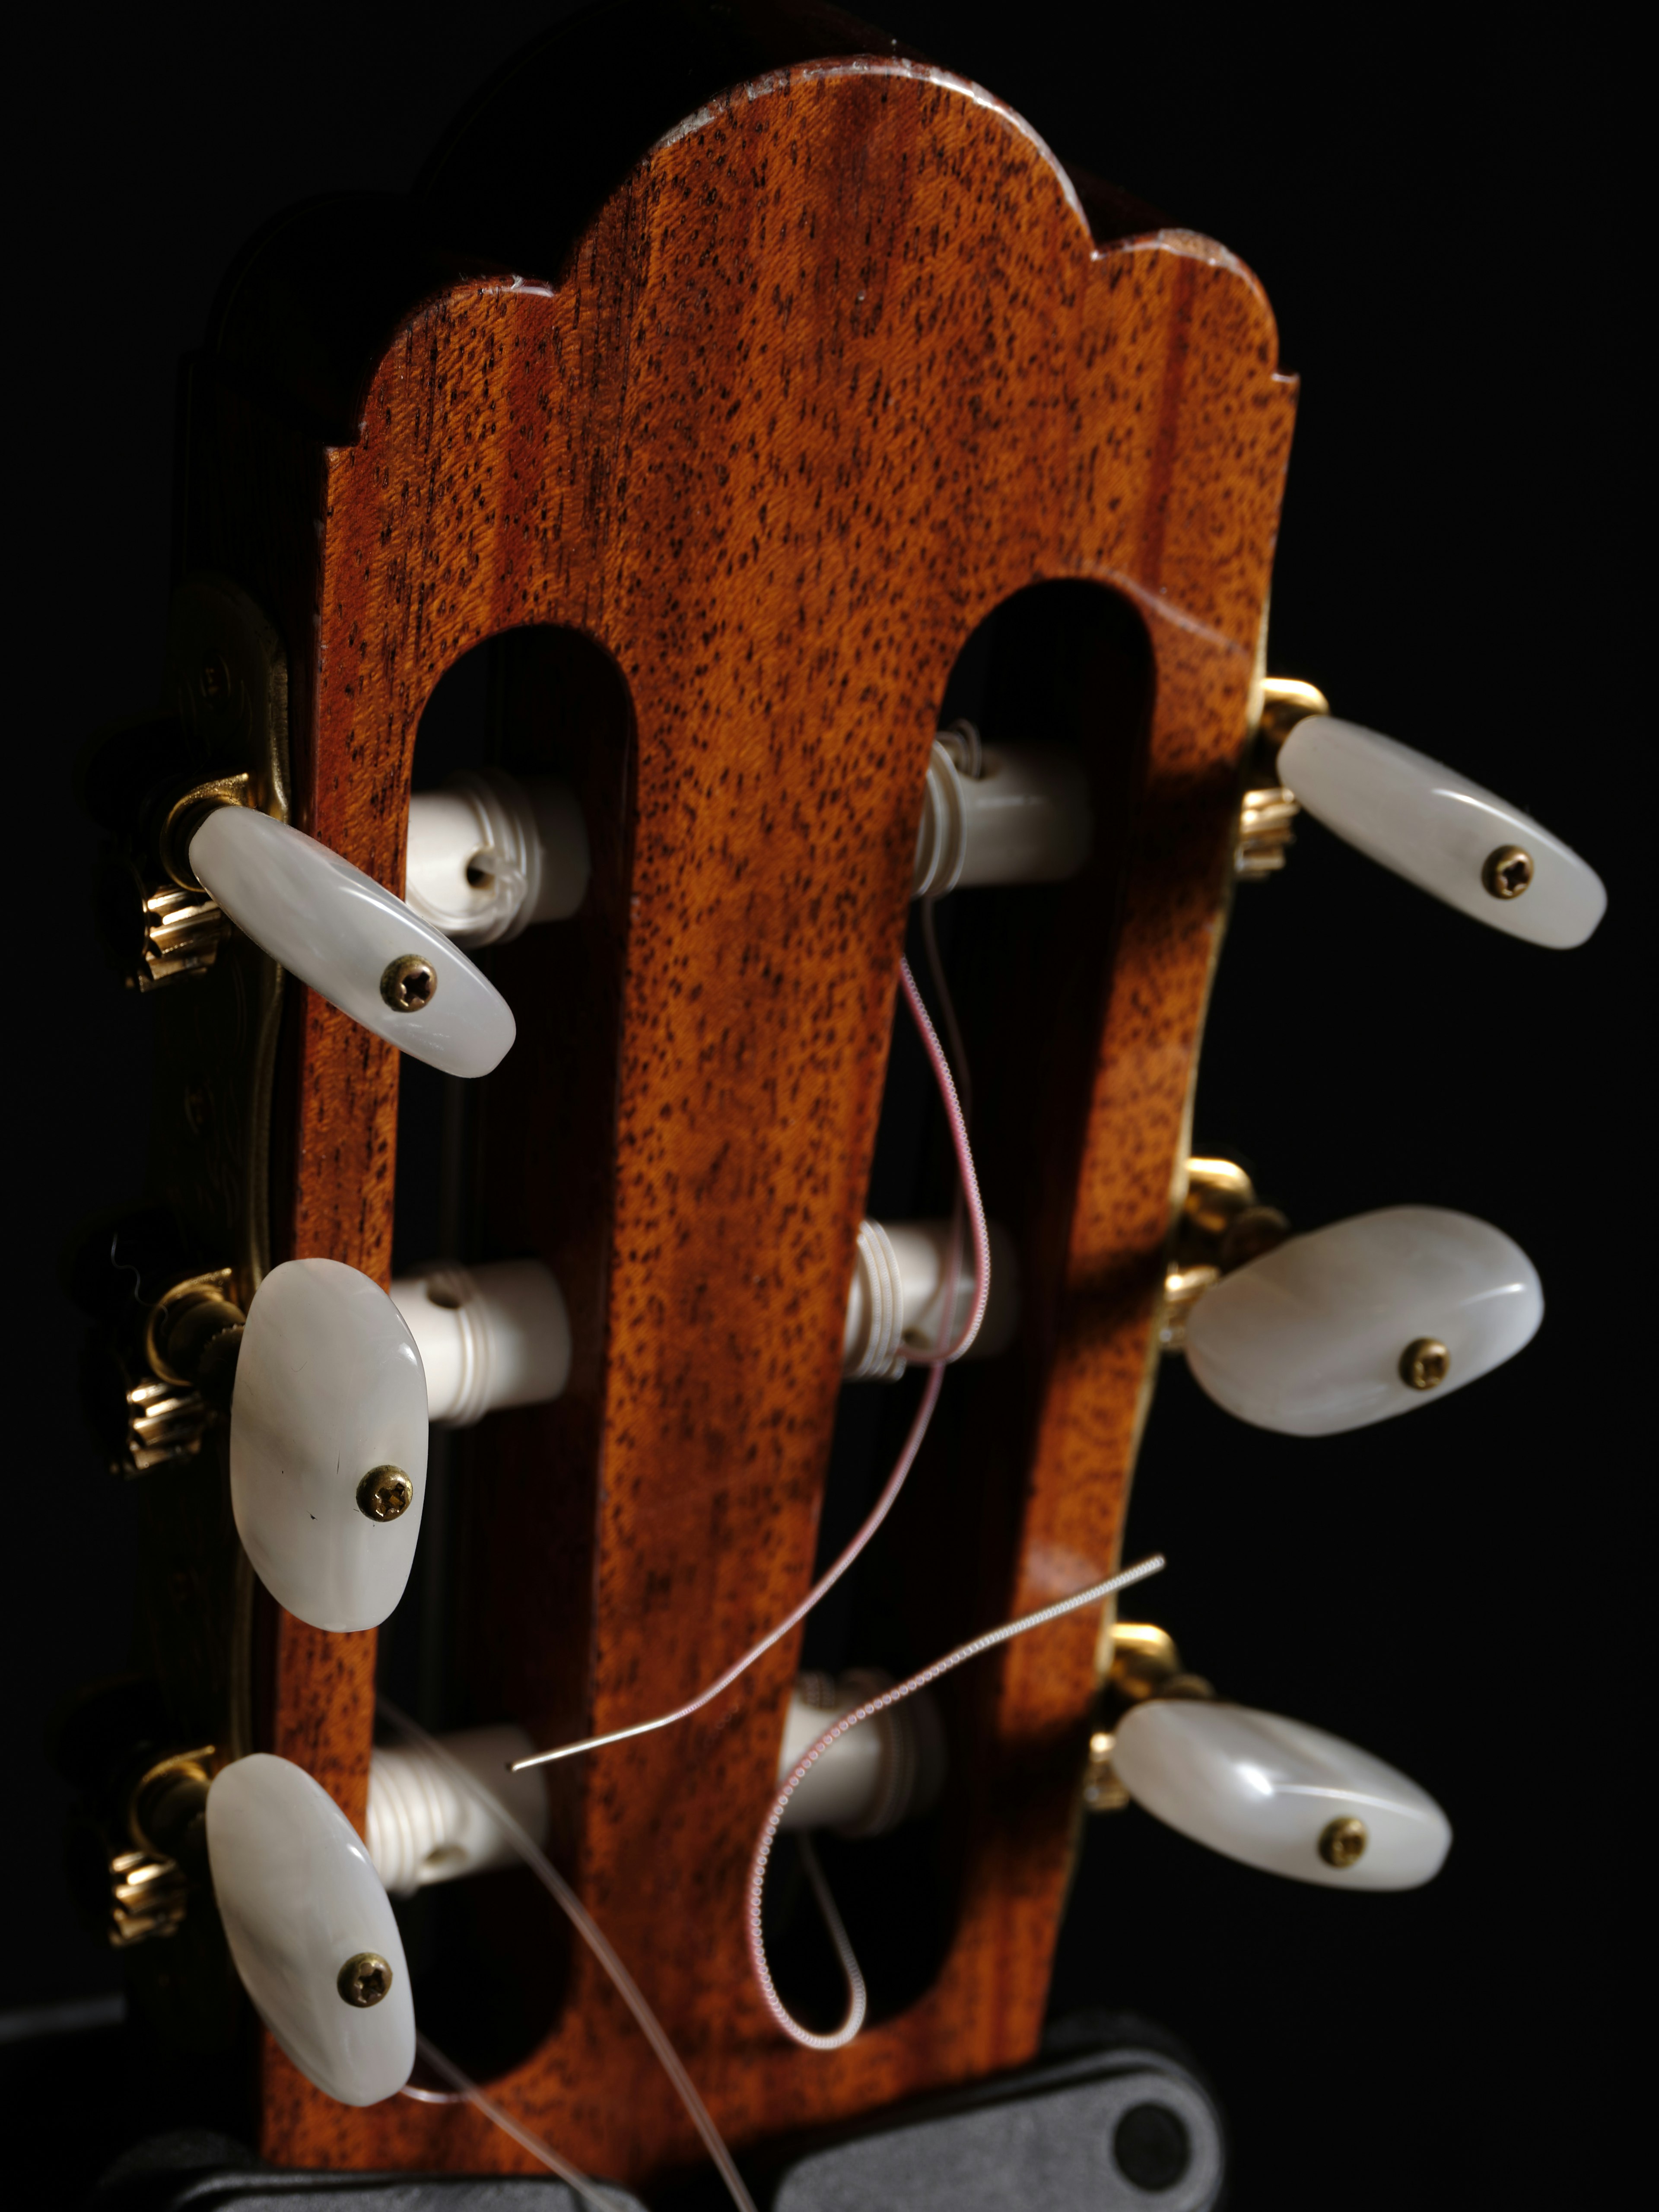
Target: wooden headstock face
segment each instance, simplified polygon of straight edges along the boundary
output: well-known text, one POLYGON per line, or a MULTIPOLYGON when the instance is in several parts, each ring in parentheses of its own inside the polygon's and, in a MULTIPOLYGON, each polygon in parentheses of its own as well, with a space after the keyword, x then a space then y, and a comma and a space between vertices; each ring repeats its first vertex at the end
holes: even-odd
MULTIPOLYGON (((365 376, 354 438, 279 407, 229 337, 192 392, 187 557, 268 617, 288 676, 292 819, 383 884, 398 888, 422 720, 447 676, 476 653, 490 659, 489 748, 510 769, 561 773, 581 797, 595 867, 583 911, 492 956, 520 1042, 470 1101, 477 1164, 470 1233, 481 1254, 545 1260, 571 1307, 573 1376, 556 1403, 494 1416, 468 1440, 452 1482, 453 1700, 470 1719, 517 1718, 538 1741, 627 1724, 696 1688, 794 1604, 868 1471, 837 1404, 848 1279, 872 1183, 924 777, 940 720, 970 705, 990 738, 1060 743, 1087 771, 1097 833, 1091 865, 1067 884, 962 894, 949 951, 975 1086, 975 1144, 988 1204, 1018 1249, 1023 1323, 1008 1354, 952 1376, 918 1472, 857 1599, 861 1659, 898 1668, 1112 1571, 1148 1394, 1203 1011, 1231 880, 1237 800, 1294 403, 1261 289, 1223 249, 1183 232, 1095 236, 1071 182, 1029 128, 979 89, 913 59, 858 52, 775 69, 689 114, 596 198, 557 263, 414 286, 365 376)), ((1081 1615, 961 1676, 945 1711, 952 1777, 939 1810, 870 1865, 868 1912, 901 1931, 866 2033, 830 2056, 781 2043, 749 1984, 740 1899, 801 1646, 787 1639, 721 1704, 683 1728, 556 1771, 553 1850, 647 1992, 723 2130, 750 2142, 1022 2062, 1035 2050, 1074 1846, 1100 1622, 1081 1615)), ((510 1876, 468 1910, 475 1987, 521 1996, 493 2091, 590 2169, 644 2179, 696 2154, 685 2118, 611 1990, 510 1876)), ((397 1193, 398 1054, 292 983, 270 1108, 270 1255, 331 1257, 390 1280, 397 1193)), ((262 1599, 250 1626, 228 1564, 203 1569, 233 1644, 214 1733, 298 1761, 362 1823, 374 1726, 375 1636, 315 1631, 262 1599)), ((260 2146, 280 2162, 488 2169, 520 2154, 460 2106, 331 2105, 267 2044, 258 2085, 260 2146)), ((166 1607, 167 1509, 146 1504, 157 1528, 148 1607, 166 1607)))

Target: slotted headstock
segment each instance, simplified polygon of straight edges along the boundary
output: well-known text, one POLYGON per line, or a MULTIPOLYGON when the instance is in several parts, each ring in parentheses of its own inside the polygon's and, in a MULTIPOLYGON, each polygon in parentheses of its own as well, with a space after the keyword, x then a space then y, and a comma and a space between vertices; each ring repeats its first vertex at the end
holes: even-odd
MULTIPOLYGON (((420 1620, 447 1723, 515 1722, 537 1745, 620 1727, 676 1704, 793 1607, 862 1508, 906 1395, 842 1391, 848 1291, 865 1218, 949 1210, 949 1175, 894 1030, 896 980, 940 727, 965 714, 991 747, 1056 747, 1086 794, 1087 860, 1060 880, 964 890, 939 916, 973 1088, 975 1155, 1018 1283, 1018 1324, 1002 1354, 954 1372, 904 1501, 834 1623, 784 1641, 708 1715, 550 1773, 548 1846, 641 1978, 723 2131, 748 2145, 1018 2065, 1036 2051, 1085 1792, 1112 1786, 1091 1744, 1113 1647, 1098 1613, 1053 1626, 940 1689, 945 1775, 933 1811, 836 1868, 848 1916, 872 1934, 871 2024, 845 2051, 808 2053, 779 2039, 755 1994, 742 1939, 743 1888, 803 1659, 906 1670, 977 1631, 1109 1574, 1159 1351, 1188 1322, 1165 1298, 1171 1258, 1213 1288, 1237 1206, 1209 1241, 1188 1186, 1188 1117, 1205 1001, 1240 852, 1258 858, 1295 799, 1264 776, 1261 635, 1294 402, 1261 288, 1225 251, 1063 169, 1024 123, 977 88, 817 12, 623 10, 582 20, 460 127, 412 200, 309 216, 269 236, 233 282, 190 396, 185 564, 162 723, 190 740, 143 788, 132 852, 194 853, 192 800, 215 776, 393 893, 405 889, 410 797, 452 764, 559 780, 575 798, 590 872, 572 912, 477 953, 517 1024, 514 1049, 465 1094, 398 1058, 397 1008, 375 1034, 231 932, 207 886, 168 878, 145 958, 196 957, 199 974, 151 977, 167 1039, 150 1200, 172 1222, 152 1268, 185 1327, 213 1285, 246 1311, 271 1264, 326 1259, 387 1285, 414 1261, 541 1261, 560 1286, 569 1336, 558 1395, 503 1408, 447 1445, 425 1497, 420 1620), (592 115, 554 145, 532 126, 554 79, 593 84, 592 115)), ((169 1389, 179 1457, 145 1471, 145 1652, 175 1736, 295 1761, 362 1828, 375 1735, 376 1632, 313 1626, 257 1589, 222 1511, 225 1404, 155 1340, 126 1346, 128 1389, 169 1389), (180 1575, 201 1636, 179 1632, 180 1575)), ((489 2019, 464 2059, 586 2167, 645 2181, 690 2162, 696 2139, 623 2006, 526 1877, 459 1884, 428 1929, 434 2020, 489 2019)), ((261 2148, 282 2163, 483 2168, 523 2162, 510 2142, 459 2105, 333 2102, 267 2041, 256 2095, 261 2148)), ((406 1617, 383 1638, 406 1668, 406 1617)))

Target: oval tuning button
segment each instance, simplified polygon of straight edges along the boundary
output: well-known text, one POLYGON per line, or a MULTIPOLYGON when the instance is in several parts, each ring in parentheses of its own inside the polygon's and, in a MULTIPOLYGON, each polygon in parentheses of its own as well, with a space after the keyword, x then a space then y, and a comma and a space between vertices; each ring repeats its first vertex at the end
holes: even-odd
POLYGON ((1133 1800, 1165 1824, 1226 1856, 1268 1872, 1309 1882, 1373 1891, 1404 1889, 1425 1884, 1438 1872, 1451 1843, 1450 1824, 1436 1802, 1403 1773, 1340 1738, 1282 1717, 1222 1703, 1170 1697, 1152 1698, 1127 1712, 1117 1724, 1112 1750, 1113 1771, 1133 1800))
POLYGON ((1368 856, 1475 920, 1534 943, 1563 950, 1583 944, 1597 927, 1607 905, 1606 888, 1589 865, 1540 824, 1485 788, 1395 739, 1322 714, 1297 720, 1278 754, 1278 775, 1308 813, 1368 856))
POLYGON ((503 997, 456 945, 391 892, 319 841, 249 806, 213 805, 186 838, 189 868, 230 920, 276 961, 352 1018, 412 1056, 458 1077, 481 1078, 501 1061, 515 1039, 515 1020, 503 997))
POLYGON ((1401 1206, 1361 1215, 1288 1240, 1205 1289, 1185 1323, 1185 1350, 1193 1375, 1209 1396, 1242 1420, 1284 1433, 1312 1437, 1336 1433, 1387 1419, 1462 1387, 1517 1353, 1534 1334, 1544 1312, 1540 1278, 1524 1252, 1501 1231, 1466 1214, 1432 1207, 1401 1206))
POLYGON ((242 1542, 262 1583, 287 1610, 317 1628, 345 1632, 374 1627, 397 1607, 412 1565, 423 1504, 428 1437, 426 1380, 416 1341, 391 1298, 359 1270, 325 1258, 284 1262, 267 1276, 251 1304, 242 1336, 231 1407, 229 1458, 233 1511, 242 1542))
POLYGON ((395 2094, 408 2079, 415 2057, 415 2020, 410 1976, 391 1902, 362 1841, 331 1798, 303 1768, 277 1757, 255 1753, 222 1769, 208 1790, 205 1819, 208 1856, 216 1896, 233 1961, 254 2008, 287 2056, 315 2087, 343 2104, 362 2107, 395 2094))

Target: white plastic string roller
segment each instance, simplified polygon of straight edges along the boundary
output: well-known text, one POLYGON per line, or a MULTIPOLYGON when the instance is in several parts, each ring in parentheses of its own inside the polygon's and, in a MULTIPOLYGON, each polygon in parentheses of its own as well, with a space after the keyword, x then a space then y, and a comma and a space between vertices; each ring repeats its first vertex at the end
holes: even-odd
POLYGON ((216 1897, 234 1963, 252 2003, 283 2051, 314 2086, 344 2105, 368 2106, 396 2094, 407 2081, 415 2058, 415 2020, 410 1976, 389 1898, 362 1841, 331 1797, 305 1770, 281 1758, 256 1753, 226 1766, 208 1792, 205 1820, 208 1853, 216 1897))
POLYGON ((457 946, 398 898, 327 847, 289 825, 246 805, 213 805, 187 838, 188 867, 233 922, 279 963, 352 1018, 412 1056, 458 1077, 481 1078, 502 1060, 515 1039, 514 1017, 499 993, 457 946))
POLYGON ((371 1756, 367 1822, 368 1853, 390 1894, 411 1895, 420 1887, 520 1863, 496 1808, 502 1806, 539 1847, 546 1843, 548 1815, 545 1784, 538 1773, 509 1773, 510 1761, 526 1756, 535 1748, 526 1731, 511 1723, 454 1732, 438 1740, 442 1752, 482 1789, 471 1790, 448 1764, 422 1746, 375 1747, 371 1756))
MULTIPOLYGON (((895 1379, 905 1371, 905 1352, 934 1352, 958 1339, 972 1307, 975 1288, 972 1251, 964 1227, 957 1243, 955 1297, 946 1327, 945 1285, 953 1233, 950 1220, 885 1224, 868 1219, 861 1224, 855 1248, 843 1340, 843 1373, 848 1380, 895 1379)), ((967 1356, 975 1358, 994 1356, 1006 1349, 1017 1330, 1020 1304, 1018 1271, 1014 1249, 1005 1231, 995 1223, 988 1224, 992 1261, 990 1298, 981 1329, 967 1356)))
POLYGON ((567 1304, 555 1277, 539 1261, 521 1260, 481 1264, 472 1268, 438 1262, 392 1285, 391 1297, 418 1346, 427 1380, 428 1417, 434 1425, 471 1427, 489 1412, 553 1400, 563 1393, 571 1364, 571 1331, 567 1304))
MULTIPOLYGON (((925 1689, 872 1717, 842 1735, 826 1750, 797 1787, 779 1825, 783 1831, 833 1829, 852 1838, 879 1836, 933 1808, 943 1786, 946 1764, 945 1740, 937 1704, 925 1689)), ((787 1711, 776 1778, 781 1784, 808 1750, 842 1717, 892 1686, 892 1677, 877 1669, 852 1669, 837 1677, 810 1671, 799 1676, 787 1711)))
MULTIPOLYGON (((436 790, 415 794, 410 802, 406 895, 410 909, 458 944, 473 948, 513 939, 534 923, 568 917, 582 905, 592 872, 589 848, 580 806, 567 784, 550 777, 517 778, 497 768, 458 774, 436 790)), ((914 864, 913 896, 939 897, 959 887, 1059 881, 1077 873, 1090 856, 1093 825, 1086 775, 1075 757, 1050 745, 985 746, 948 732, 935 741, 930 759, 914 864)))
POLYGON ((1438 1805, 1407 1776, 1344 1740, 1282 1717, 1218 1702, 1170 1697, 1152 1698, 1127 1711, 1116 1725, 1111 1754, 1112 1771, 1135 1802, 1168 1826, 1225 1856, 1265 1871, 1309 1882, 1374 1891, 1411 1888, 1436 1875, 1451 1844, 1451 1826, 1438 1805))
POLYGON ((1185 1350, 1193 1375, 1209 1396, 1243 1421, 1291 1435, 1319 1436, 1354 1429, 1401 1414, 1463 1387, 1512 1357, 1529 1341, 1541 1322, 1544 1301, 1537 1273, 1518 1245, 1492 1226, 1459 1212, 1404 1205, 1358 1216, 1285 1241, 1205 1289, 1185 1322, 1185 1350))
MULTIPOLYGON (((427 1379, 430 1420, 441 1426, 468 1427, 495 1410, 550 1401, 562 1394, 570 1372, 571 1336, 568 1308, 555 1278, 538 1261, 515 1261, 461 1266, 437 1262, 392 1284, 391 1296, 419 1348, 427 1379)), ((945 1284, 952 1232, 949 1221, 884 1224, 867 1220, 860 1229, 843 1339, 843 1369, 849 1380, 902 1374, 905 1352, 933 1352, 961 1333, 975 1295, 972 1255, 965 1229, 958 1251, 957 1291, 948 1331, 945 1326, 945 1284)), ((985 1321, 969 1357, 992 1356, 1007 1347, 1018 1322, 1018 1272, 1012 1243, 999 1226, 991 1224, 992 1294, 985 1321)))
POLYGON ((233 1510, 241 1540, 261 1581, 285 1609, 319 1628, 342 1632, 376 1626, 397 1607, 412 1565, 424 1497, 428 1435, 426 1382, 416 1344, 392 1300, 368 1276, 340 1262, 314 1257, 287 1262, 270 1271, 250 1304, 242 1338, 230 1413, 230 1474, 233 1510))
POLYGON ((1530 942, 1561 950, 1578 946, 1594 933, 1606 908, 1607 893, 1595 872, 1552 833, 1490 791, 1394 739, 1328 715, 1312 714, 1297 720, 1278 753, 1278 775, 1307 812, 1368 856, 1477 921, 1530 942))
POLYGON ((410 801, 405 894, 410 908, 458 944, 474 948, 513 939, 532 924, 569 917, 582 905, 592 871, 585 821, 574 794, 564 782, 551 777, 517 778, 499 769, 459 772, 437 790, 415 794, 410 801))
POLYGON ((935 741, 930 759, 914 867, 913 896, 940 897, 957 888, 1060 881, 1076 874, 1088 860, 1093 837, 1089 786, 1080 762, 1060 748, 1048 745, 987 746, 949 731, 935 741))

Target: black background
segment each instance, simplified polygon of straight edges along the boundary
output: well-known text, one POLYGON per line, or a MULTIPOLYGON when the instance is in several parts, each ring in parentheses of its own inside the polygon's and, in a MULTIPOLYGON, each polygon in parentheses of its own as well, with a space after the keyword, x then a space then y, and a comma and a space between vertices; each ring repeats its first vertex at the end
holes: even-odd
MULTIPOLYGON (((886 26, 1014 105, 1058 150, 1228 243, 1263 279, 1304 394, 1275 581, 1272 666, 1318 681, 1343 712, 1456 763, 1544 818, 1602 870, 1613 908, 1585 951, 1550 955, 1475 928, 1304 826, 1287 876, 1242 895, 1219 979, 1198 1097, 1196 1148, 1239 1157, 1300 1226, 1401 1199, 1456 1206, 1498 1222, 1534 1255, 1549 1300, 1541 1334, 1513 1366, 1414 1420, 1308 1444, 1231 1425, 1170 1364, 1146 1438, 1129 1543, 1171 1556, 1150 1611, 1228 1693, 1348 1733, 1419 1778, 1449 1808, 1459 1838, 1442 1878, 1425 1893, 1359 1899, 1272 1881, 1206 1856, 1134 1813, 1093 1826, 1059 1963, 1056 2002, 1133 2005, 1188 2039, 1218 2082, 1236 2127, 1241 2203, 1360 2207, 1566 2197, 1613 2202, 1593 2172, 1623 2130, 1608 2063, 1620 2047, 1621 1899, 1643 1891, 1644 1845, 1625 1784, 1647 1690, 1637 1641, 1635 1397, 1646 1358, 1649 1168, 1635 1104, 1637 915, 1655 865, 1635 652, 1641 504, 1632 320, 1650 256, 1632 192, 1621 56, 1588 13, 1545 32, 1494 13, 1486 32, 1388 18, 1078 11, 1035 0, 1020 8, 890 7, 886 26)), ((67 768, 83 732, 155 698, 167 592, 175 364, 200 339, 218 274, 257 224, 323 189, 404 186, 458 102, 558 9, 477 0, 441 27, 384 4, 39 19, 12 50, 9 636, 10 1274, 8 1505, 5 1893, 0 2005, 31 2005, 115 1985, 60 1902, 55 1856, 63 1798, 38 1751, 43 1716, 64 1688, 123 1662, 132 1566, 132 1500, 103 1474, 72 1411, 77 1322, 52 1289, 52 1257, 74 1219, 139 1188, 148 1083, 145 1006, 106 983, 88 921, 93 832, 70 810, 67 768)), ((94 2069, 77 2086, 90 2137, 110 2087, 94 2069)), ((12 2139, 60 2127, 40 2107, 12 2139)))

